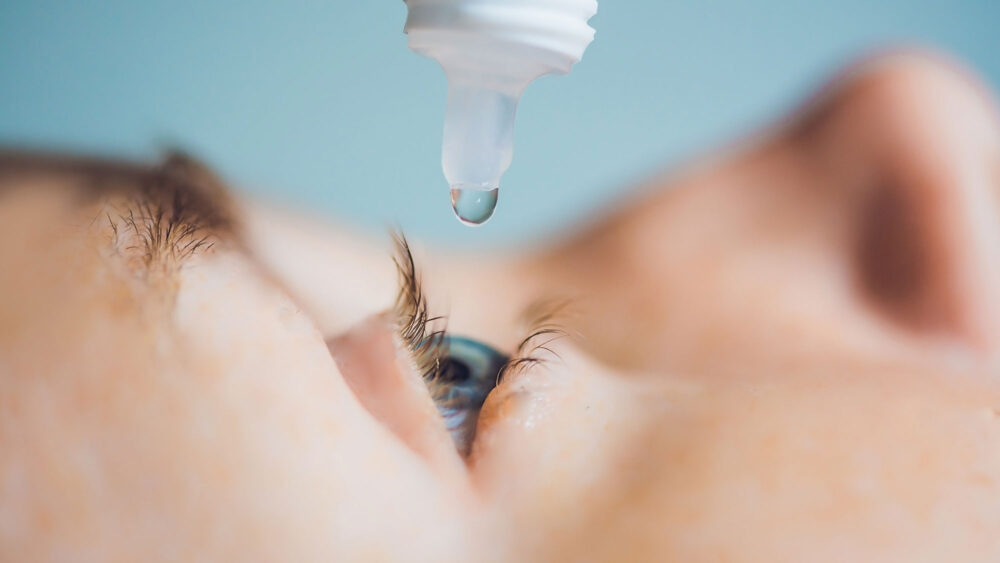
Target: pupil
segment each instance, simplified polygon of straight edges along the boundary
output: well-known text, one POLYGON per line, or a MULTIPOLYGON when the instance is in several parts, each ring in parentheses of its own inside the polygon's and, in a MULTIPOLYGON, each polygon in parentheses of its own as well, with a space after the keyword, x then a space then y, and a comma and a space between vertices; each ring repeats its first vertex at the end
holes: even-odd
POLYGON ((442 373, 445 380, 454 383, 461 383, 467 381, 470 377, 470 369, 468 365, 459 360, 448 357, 444 362, 442 373))

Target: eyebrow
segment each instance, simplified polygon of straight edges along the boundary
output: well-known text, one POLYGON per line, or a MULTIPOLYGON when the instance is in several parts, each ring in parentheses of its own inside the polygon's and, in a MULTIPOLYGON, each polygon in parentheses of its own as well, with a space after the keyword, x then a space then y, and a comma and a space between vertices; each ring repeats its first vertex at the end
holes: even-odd
POLYGON ((148 270, 156 265, 173 269, 198 252, 210 248, 216 239, 236 238, 236 224, 232 197, 225 183, 206 166, 190 156, 178 151, 168 152, 160 163, 150 164, 52 153, 30 152, 0 148, 0 192, 36 179, 62 179, 66 185, 76 189, 81 204, 104 203, 103 217, 113 233, 112 245, 126 238, 130 241, 127 250, 138 250, 148 270))

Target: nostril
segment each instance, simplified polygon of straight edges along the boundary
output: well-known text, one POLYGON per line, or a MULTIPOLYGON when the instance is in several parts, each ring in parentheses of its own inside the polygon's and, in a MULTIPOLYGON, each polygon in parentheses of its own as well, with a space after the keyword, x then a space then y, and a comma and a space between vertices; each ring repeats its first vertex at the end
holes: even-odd
POLYGON ((945 334, 959 338, 977 348, 995 348, 1000 328, 1000 305, 995 290, 1000 271, 995 251, 1000 232, 996 214, 984 214, 981 168, 978 178, 957 173, 934 176, 933 171, 908 175, 908 181, 885 174, 881 182, 871 189, 859 209, 856 244, 853 257, 857 281, 861 294, 884 316, 909 331, 945 334))
POLYGON ((859 272, 861 284, 870 296, 900 313, 906 313, 911 317, 919 316, 919 307, 914 307, 927 280, 928 260, 917 215, 912 208, 912 203, 905 198, 899 189, 892 186, 875 188, 862 213, 858 252, 859 272))
POLYGON ((960 305, 955 296, 956 256, 952 250, 954 242, 952 230, 954 219, 945 210, 953 207, 943 189, 923 190, 914 185, 904 185, 900 180, 883 178, 863 201, 855 256, 857 276, 863 295, 888 318, 905 328, 915 331, 962 331, 960 305))

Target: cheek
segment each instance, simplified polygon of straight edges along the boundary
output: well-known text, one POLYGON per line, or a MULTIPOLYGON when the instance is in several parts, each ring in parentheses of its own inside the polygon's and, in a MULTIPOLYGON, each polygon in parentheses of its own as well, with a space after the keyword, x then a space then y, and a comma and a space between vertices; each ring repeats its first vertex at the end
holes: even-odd
MULTIPOLYGON (((622 462, 630 455, 642 449, 647 441, 650 421, 670 406, 670 395, 690 392, 663 382, 665 378, 631 380, 613 375, 567 346, 557 350, 562 359, 509 378, 489 397, 483 411, 472 456, 472 470, 476 485, 503 518, 513 518, 518 527, 517 537, 507 539, 511 545, 547 560, 577 559, 582 555, 576 551, 582 537, 596 538, 607 519, 624 516, 639 523, 655 522, 655 516, 627 497, 635 488, 634 480, 648 478, 622 462)), ((629 560, 627 548, 619 546, 620 551, 607 554, 610 559, 629 560)))
POLYGON ((566 388, 553 386, 550 376, 525 377, 523 394, 491 397, 490 418, 481 438, 475 469, 486 494, 522 526, 510 543, 545 560, 712 560, 722 552, 744 560, 848 559, 910 560, 915 558, 948 559, 967 548, 966 560, 995 549, 994 533, 1000 515, 995 502, 1000 462, 995 446, 1000 435, 993 404, 998 398, 996 384, 973 386, 917 373, 848 375, 839 373, 806 381, 783 377, 749 376, 742 382, 643 381, 638 375, 628 380, 605 377, 569 360, 566 388))

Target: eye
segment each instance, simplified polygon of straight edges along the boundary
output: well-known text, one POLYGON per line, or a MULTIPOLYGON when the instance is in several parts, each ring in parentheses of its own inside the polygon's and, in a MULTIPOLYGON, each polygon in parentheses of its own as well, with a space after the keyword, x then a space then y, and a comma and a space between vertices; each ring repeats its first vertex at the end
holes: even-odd
POLYGON ((480 409, 489 393, 496 385, 499 374, 509 360, 507 356, 480 342, 467 338, 452 336, 443 336, 440 366, 434 379, 429 385, 437 407, 458 450, 463 456, 468 454, 474 437, 480 409))
POLYGON ((415 364, 422 375, 431 397, 443 419, 458 452, 464 456, 468 455, 474 438, 480 410, 487 396, 495 386, 503 370, 510 365, 510 358, 485 344, 475 340, 451 335, 443 328, 443 318, 430 314, 410 248, 402 235, 396 235, 396 264, 400 279, 400 290, 394 307, 399 336, 409 349, 415 364))

